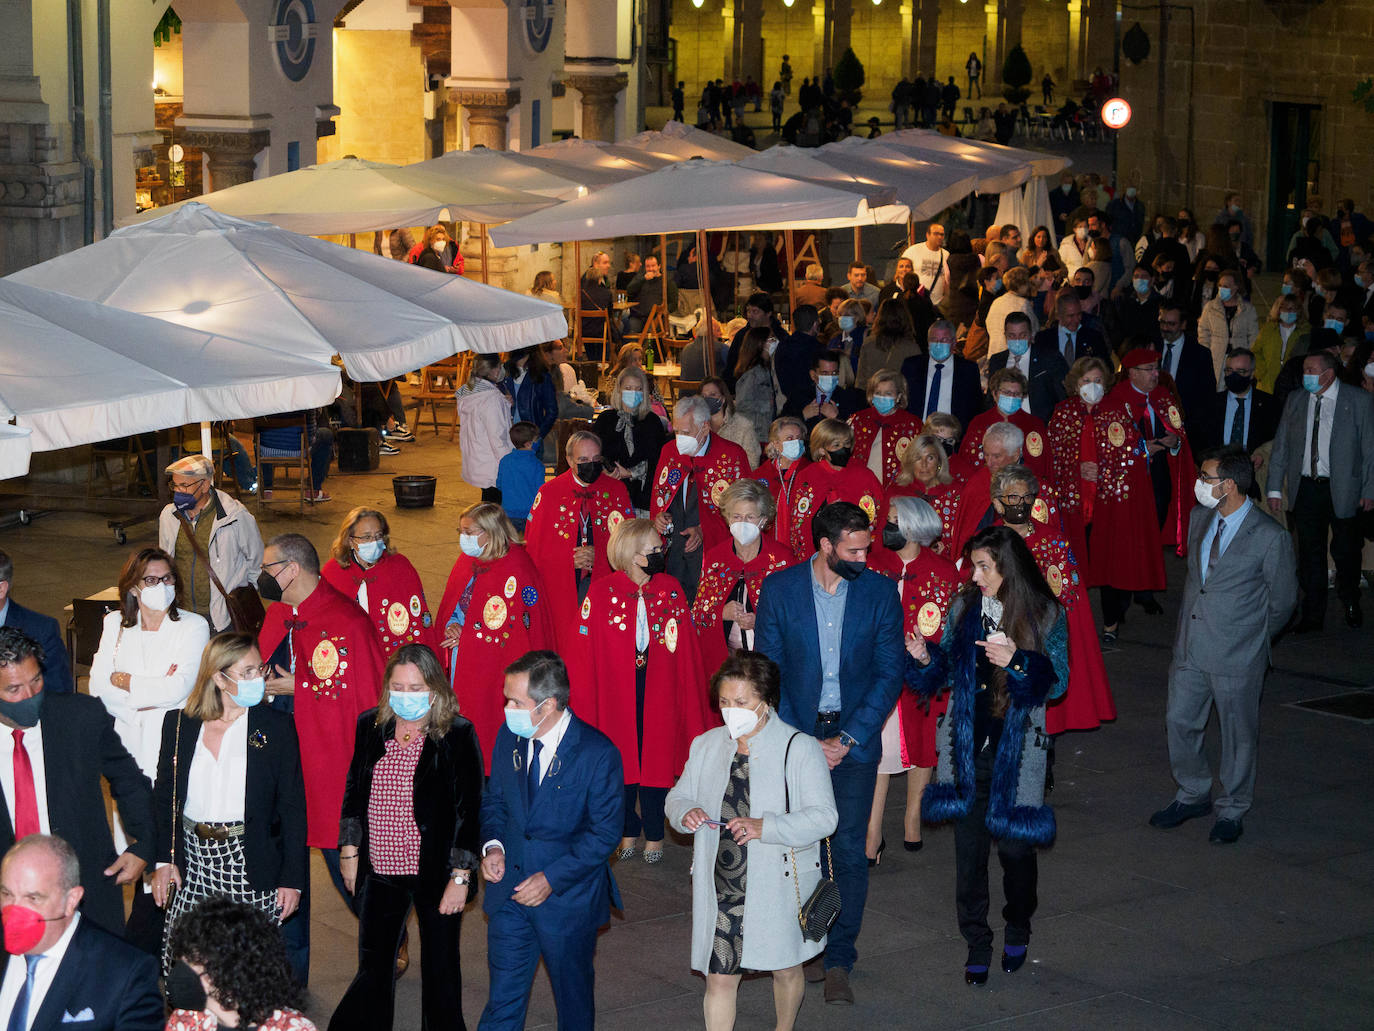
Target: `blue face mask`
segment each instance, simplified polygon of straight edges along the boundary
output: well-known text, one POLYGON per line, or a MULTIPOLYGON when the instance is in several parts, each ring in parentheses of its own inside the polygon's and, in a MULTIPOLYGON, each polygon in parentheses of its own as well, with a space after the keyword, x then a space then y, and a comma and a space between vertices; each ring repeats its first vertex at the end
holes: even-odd
POLYGON ((782 442, 781 449, 783 457, 790 461, 794 461, 802 457, 805 447, 805 442, 800 439, 790 439, 782 442))
POLYGON ((999 279, 995 278, 988 281, 987 288, 990 293, 994 295, 999 293, 1003 287, 1003 282, 999 279))
POLYGON ((1293 311, 1282 311, 1279 315, 1280 321, 1286 325, 1294 325, 1298 317, 1298 313, 1293 311))
POLYGON ((1224 302, 1229 300, 1233 297, 1233 292, 1232 288, 1225 286, 1218 286, 1218 298, 1224 302))
POLYGON ((393 711, 399 718, 409 721, 417 721, 424 717, 431 707, 432 698, 429 691, 401 692, 390 690, 388 694, 388 701, 393 711))
POLYGON ((1009 352, 1013 355, 1018 357, 1025 354, 1029 350, 1030 344, 1030 339, 1018 339, 1008 338, 1006 342, 1009 352))
POLYGON ((182 491, 174 491, 172 497, 173 504, 176 509, 181 512, 189 512, 197 503, 198 499, 195 494, 182 491))
POLYGON ((997 401, 997 407, 1002 414, 1009 416, 1021 410, 1022 406, 1022 399, 1018 397, 1013 397, 1005 395, 999 394, 997 401))
POLYGON ((1136 292, 1141 295, 1147 294, 1150 289, 1150 281, 1147 279, 1141 279, 1137 278, 1132 280, 1133 287, 1136 292))
POLYGON ((261 702, 265 695, 265 679, 260 676, 255 678, 241 680, 236 683, 237 691, 230 695, 236 705, 246 708, 250 708, 261 702))
POLYGON ((845 315, 841 315, 838 320, 839 327, 841 331, 847 333, 853 330, 855 325, 855 320, 853 316, 845 315))
POLYGON ((834 375, 819 375, 817 379, 817 383, 819 390, 823 393, 828 395, 833 394, 838 385, 838 376, 834 375))
POLYGON ((874 408, 880 415, 887 415, 895 409, 897 400, 895 397, 880 395, 875 395, 872 402, 874 408))
POLYGON ((1303 387, 1310 393, 1315 394, 1319 392, 1321 388, 1320 383, 1320 374, 1305 374, 1303 376, 1303 387))
POLYGON ((1341 320, 1328 318, 1324 320, 1323 324, 1324 328, 1340 333, 1344 330, 1344 322, 1341 320))
POLYGON ((504 711, 505 720, 507 728, 518 737, 525 739, 533 738, 543 721, 542 717, 538 724, 533 721, 533 712, 540 707, 536 705, 533 710, 519 709, 507 707, 504 711))
POLYGON ((948 361, 952 353, 952 349, 950 343, 942 342, 931 342, 929 345, 929 355, 932 360, 938 363, 948 361))
POLYGON ((366 541, 357 546, 356 553, 360 560, 370 565, 377 562, 385 552, 385 541, 366 541))
POLYGON ((1294 285, 1285 281, 1281 286, 1281 293, 1284 295, 1289 295, 1293 293, 1294 285))
POLYGON ((623 403, 626 409, 637 409, 643 400, 643 392, 636 390, 622 390, 621 395, 623 403))

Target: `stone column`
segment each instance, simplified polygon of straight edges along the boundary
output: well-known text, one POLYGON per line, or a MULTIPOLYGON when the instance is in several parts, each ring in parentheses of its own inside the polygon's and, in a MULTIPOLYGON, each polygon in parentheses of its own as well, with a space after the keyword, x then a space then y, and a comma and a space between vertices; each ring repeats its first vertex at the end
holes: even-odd
POLYGON ((814 0, 812 11, 814 25, 813 36, 813 61, 812 78, 818 78, 822 74, 823 68, 831 64, 831 23, 830 12, 832 0, 814 0))
POLYGON ((520 102, 519 89, 480 89, 452 88, 447 91, 450 106, 459 105, 467 109, 469 142, 472 147, 483 146, 493 150, 507 150, 508 110, 520 102))
POLYGON ((936 58, 940 7, 940 0, 919 0, 916 18, 917 41, 914 74, 938 76, 939 71, 936 58))
POLYGON ((628 85, 628 75, 622 71, 609 75, 572 74, 568 77, 567 84, 580 92, 582 99, 582 138, 610 142, 615 138, 615 109, 617 96, 628 85))
POLYGON ((1060 91, 1062 96, 1072 96, 1073 81, 1084 78, 1083 60, 1084 24, 1086 16, 1084 0, 1068 0, 1068 24, 1065 68, 1067 77, 1070 81, 1064 84, 1060 91))
POLYGON ((899 6, 902 40, 900 74, 902 78, 911 79, 914 73, 913 69, 917 63, 916 57, 919 46, 919 26, 914 13, 912 0, 902 0, 899 6))
POLYGON ((252 130, 239 132, 226 130, 205 130, 192 128, 183 131, 178 140, 183 146, 198 148, 206 154, 211 179, 206 192, 216 191, 253 180, 256 171, 255 156, 270 144, 270 130, 252 130))
POLYGON ((722 26, 721 36, 722 76, 727 86, 734 80, 737 70, 737 57, 739 48, 737 12, 736 11, 738 0, 725 0, 721 8, 722 26))
POLYGON ((764 13, 762 0, 740 0, 740 6, 737 22, 739 34, 738 62, 736 66, 736 74, 742 83, 751 74, 756 82, 762 84, 765 78, 762 62, 762 34, 764 13))
POLYGON ((982 91, 985 94, 1000 82, 1001 70, 1005 58, 1001 20, 1001 0, 988 0, 984 3, 986 48, 985 46, 982 91))
MULTIPOLYGON (((826 64, 833 71, 834 65, 851 45, 852 11, 852 0, 832 0, 832 22, 833 26, 830 50, 826 64)), ((824 67, 820 71, 823 78, 824 67)))

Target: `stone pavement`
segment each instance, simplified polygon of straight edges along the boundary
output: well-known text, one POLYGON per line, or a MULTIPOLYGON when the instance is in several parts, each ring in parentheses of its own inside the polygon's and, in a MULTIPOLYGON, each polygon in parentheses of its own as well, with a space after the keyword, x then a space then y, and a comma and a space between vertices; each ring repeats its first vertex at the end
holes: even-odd
MULTIPOLYGON (((1326 633, 1282 642, 1264 695, 1258 795, 1240 843, 1227 848, 1207 845, 1208 819, 1165 833, 1146 826, 1148 815, 1172 797, 1163 724, 1166 677, 1183 564, 1170 559, 1166 615, 1152 618, 1134 609, 1107 661, 1120 713, 1115 725, 1060 738, 1053 803, 1058 813, 1059 839, 1041 858, 1040 905, 1028 964, 1014 976, 994 969, 987 989, 971 990, 962 983, 963 948, 954 918, 952 833, 946 828, 927 828, 925 850, 912 856, 900 849, 903 789, 895 784, 889 800, 890 846, 874 875, 852 983, 858 1000, 854 1007, 826 1007, 812 985, 798 1023, 801 1028, 959 1028, 1000 1024, 1022 1028, 1350 1028, 1374 1025, 1374 808, 1369 803, 1368 776, 1374 765, 1374 726, 1291 707, 1295 701, 1372 688, 1374 668, 1370 631, 1348 631, 1332 610, 1326 633)), ((632 860, 616 867, 626 909, 602 936, 598 953, 598 1028, 700 1028, 702 981, 689 970, 690 915, 689 848, 671 847, 657 868, 632 860)), ((393 540, 421 571, 430 600, 436 600, 455 555, 457 514, 477 493, 460 483, 457 447, 427 430, 375 474, 330 477, 334 501, 298 517, 293 509, 263 518, 264 535, 300 529, 325 551, 343 514, 354 504, 371 504, 392 516, 393 540), (420 472, 439 475, 439 501, 433 510, 394 511, 389 475, 420 472)), ((15 598, 48 613, 111 584, 128 549, 156 542, 152 523, 131 528, 127 549, 114 545, 101 517, 56 513, 0 530, 0 545, 16 560, 15 598)), ((311 1013, 323 1026, 354 970, 355 926, 316 861, 311 1013)), ((474 1028, 486 994, 485 921, 475 907, 464 926, 465 1017, 474 1028)), ((740 988, 739 1028, 772 1027, 771 985, 755 977, 740 988)), ((412 968, 397 986, 397 1029, 419 1027, 418 941, 412 932, 412 968)), ((544 973, 536 979, 529 1026, 554 1027, 555 1013, 544 973)), ((993 860, 993 899, 1000 897, 993 860)))

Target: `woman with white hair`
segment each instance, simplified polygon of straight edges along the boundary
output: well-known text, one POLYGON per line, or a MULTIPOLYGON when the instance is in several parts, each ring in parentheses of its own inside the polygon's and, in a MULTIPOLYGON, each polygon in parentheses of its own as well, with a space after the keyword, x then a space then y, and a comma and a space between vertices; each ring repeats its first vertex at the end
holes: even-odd
POLYGON ((638 365, 627 365, 616 377, 610 395, 610 408, 597 415, 591 429, 601 441, 603 458, 610 464, 606 474, 625 484, 636 512, 642 516, 648 513, 650 484, 657 467, 660 453, 670 437, 661 420, 652 408, 653 396, 652 382, 638 365))
MULTIPOLYGON (((939 642, 949 604, 963 579, 952 561, 931 549, 943 533, 941 517, 927 501, 919 497, 897 496, 889 500, 886 523, 881 529, 881 547, 870 552, 870 567, 896 581, 901 599, 905 633, 909 637, 918 633, 928 641, 939 642)), ((881 824, 891 775, 908 771, 906 804, 904 814, 904 846, 907 851, 919 851, 922 846, 920 807, 922 794, 929 783, 936 758, 935 728, 947 705, 947 698, 935 699, 924 709, 913 694, 904 691, 882 729, 882 752, 866 844, 871 863, 879 863, 885 842, 881 824)))

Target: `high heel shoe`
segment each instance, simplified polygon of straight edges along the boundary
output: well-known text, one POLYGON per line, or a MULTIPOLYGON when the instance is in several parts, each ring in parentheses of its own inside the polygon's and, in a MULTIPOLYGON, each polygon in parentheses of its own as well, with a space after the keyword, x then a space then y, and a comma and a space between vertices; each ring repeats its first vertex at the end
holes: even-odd
POLYGON ((880 842, 879 847, 875 856, 867 859, 869 867, 875 867, 880 864, 882 856, 886 846, 885 836, 880 842))
POLYGON ((919 852, 923 847, 923 841, 920 840, 916 841, 904 840, 903 844, 905 850, 912 853, 919 852))

